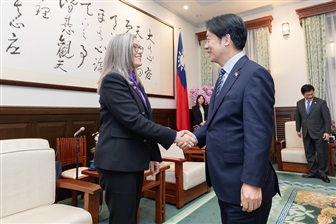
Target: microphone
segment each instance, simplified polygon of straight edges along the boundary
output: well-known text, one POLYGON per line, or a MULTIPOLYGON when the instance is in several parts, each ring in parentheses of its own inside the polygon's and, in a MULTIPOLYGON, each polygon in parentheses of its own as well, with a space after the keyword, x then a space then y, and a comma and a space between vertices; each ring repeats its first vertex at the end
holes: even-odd
POLYGON ((74 134, 74 137, 78 137, 85 129, 86 128, 82 127, 74 134))

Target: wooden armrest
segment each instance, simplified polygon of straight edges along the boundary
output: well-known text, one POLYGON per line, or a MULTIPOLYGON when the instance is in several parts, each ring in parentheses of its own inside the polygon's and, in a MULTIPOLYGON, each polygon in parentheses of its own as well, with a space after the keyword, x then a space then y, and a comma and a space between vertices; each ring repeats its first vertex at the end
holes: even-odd
POLYGON ((72 190, 79 191, 93 195, 97 194, 103 191, 103 189, 97 184, 92 183, 84 181, 79 180, 67 179, 58 179, 56 182, 56 187, 59 188, 63 188, 72 190))
POLYGON ((59 188, 63 188, 72 190, 77 191, 84 192, 84 209, 90 213, 92 217, 92 223, 94 224, 98 224, 99 216, 100 199, 103 189, 97 184, 79 180, 67 179, 58 179, 56 182, 56 187, 59 188))
POLYGON ((285 139, 279 139, 281 140, 276 140, 275 143, 277 144, 281 144, 285 143, 285 139))
POLYGON ((182 153, 187 154, 205 154, 205 150, 203 149, 186 149, 182 151, 184 152, 182 153))
POLYGON ((275 147, 276 153, 276 157, 278 165, 278 170, 282 171, 283 170, 283 166, 281 152, 282 149, 285 148, 286 143, 284 139, 280 139, 282 140, 276 140, 275 143, 276 143, 275 147))
POLYGON ((180 158, 170 157, 165 157, 161 159, 164 161, 165 161, 177 163, 182 163, 186 161, 188 161, 184 158, 180 158))
POLYGON ((279 139, 281 140, 277 140, 275 141, 276 145, 276 151, 278 150, 282 151, 281 150, 286 147, 286 143, 285 139, 279 139))

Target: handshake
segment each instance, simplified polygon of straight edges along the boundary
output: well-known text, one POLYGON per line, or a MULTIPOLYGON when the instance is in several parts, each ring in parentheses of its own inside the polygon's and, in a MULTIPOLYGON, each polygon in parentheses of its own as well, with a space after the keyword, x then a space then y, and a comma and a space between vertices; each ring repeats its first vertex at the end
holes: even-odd
POLYGON ((185 149, 190 148, 197 144, 197 140, 194 134, 187 130, 183 130, 178 132, 175 141, 176 145, 182 149, 185 149))

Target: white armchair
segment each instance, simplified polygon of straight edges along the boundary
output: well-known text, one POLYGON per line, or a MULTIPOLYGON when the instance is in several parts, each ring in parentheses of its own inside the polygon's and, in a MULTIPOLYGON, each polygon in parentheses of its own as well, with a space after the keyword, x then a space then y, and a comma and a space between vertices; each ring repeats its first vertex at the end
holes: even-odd
POLYGON ((0 197, 0 223, 72 223, 85 224, 98 223, 99 202, 101 189, 98 185, 77 180, 56 180, 55 169, 55 151, 49 147, 48 141, 44 139, 13 139, 9 140, 0 140, 0 162, 1 166, 0 197), (85 192, 84 206, 86 210, 79 208, 61 204, 54 204, 56 186, 85 192))
POLYGON ((276 143, 276 151, 278 167, 278 170, 285 171, 290 171, 306 173, 309 172, 303 144, 303 140, 297 136, 296 130, 296 126, 295 121, 286 121, 285 124, 285 140, 278 140, 276 143))
MULTIPOLYGON (((166 202, 170 203, 175 204, 178 209, 182 208, 185 204, 198 197, 210 191, 210 189, 207 185, 205 175, 205 162, 190 162, 185 159, 184 152, 187 152, 182 150, 174 144, 167 150, 160 145, 159 144, 163 162, 163 163, 167 163, 171 166, 166 172, 165 195, 166 202)), ((154 196, 153 192, 147 191, 143 193, 145 196, 153 198, 154 196)), ((198 152, 197 150, 193 150, 194 154, 198 152)), ((198 149, 202 151, 204 155, 204 149, 198 149)))

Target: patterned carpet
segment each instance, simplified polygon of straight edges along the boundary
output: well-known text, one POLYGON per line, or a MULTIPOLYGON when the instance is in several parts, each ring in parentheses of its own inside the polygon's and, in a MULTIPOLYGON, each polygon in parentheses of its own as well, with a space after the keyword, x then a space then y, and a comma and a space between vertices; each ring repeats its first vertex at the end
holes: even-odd
MULTIPOLYGON (((268 223, 273 224, 336 224, 336 177, 330 177, 330 183, 323 183, 320 179, 310 178, 302 178, 300 173, 277 171, 282 197, 278 195, 274 197, 271 211, 268 223)), ((166 204, 166 223, 171 224, 221 224, 220 213, 217 198, 212 191, 185 205, 182 209, 178 210, 174 205, 166 204)), ((154 224, 155 204, 153 200, 142 198, 140 205, 140 224, 154 224)), ((104 202, 99 215, 99 224, 104 224, 108 223, 108 210, 104 202)), ((58 203, 70 204, 70 200, 68 199, 58 203)), ((83 201, 79 199, 79 206, 82 207, 83 201)))
POLYGON ((274 223, 281 224, 285 223, 308 224, 315 224, 313 223, 325 224, 336 223, 336 187, 328 187, 320 185, 287 181, 279 181, 282 197, 278 196, 274 197, 273 202, 272 209, 268 223, 274 223))
MULTIPOLYGON (((269 224, 327 224, 336 223, 336 177, 330 177, 331 183, 325 183, 318 179, 312 179, 302 178, 300 173, 287 172, 277 171, 282 196, 276 195, 273 199, 272 207, 268 221, 269 224)), ((211 198, 200 206, 195 205, 199 203, 195 201, 193 206, 198 208, 192 210, 189 208, 180 213, 174 217, 168 219, 166 223, 190 224, 205 223, 210 224, 221 223, 219 210, 217 201, 217 197, 213 194, 211 198)))

